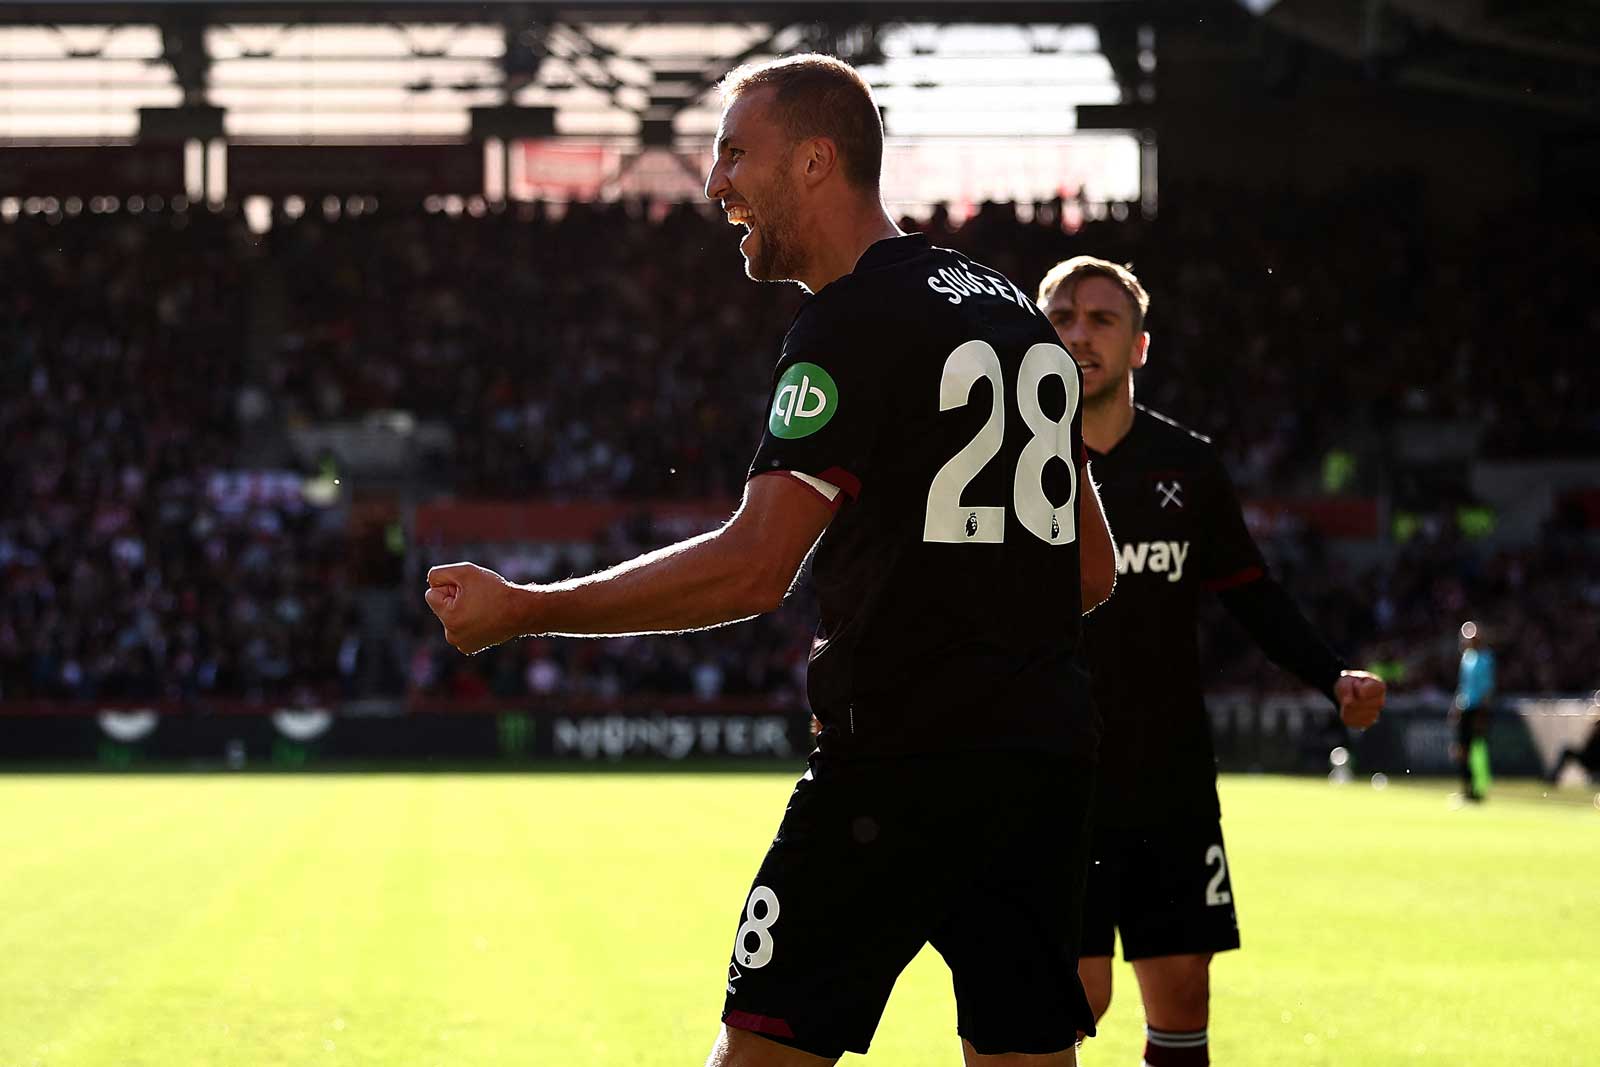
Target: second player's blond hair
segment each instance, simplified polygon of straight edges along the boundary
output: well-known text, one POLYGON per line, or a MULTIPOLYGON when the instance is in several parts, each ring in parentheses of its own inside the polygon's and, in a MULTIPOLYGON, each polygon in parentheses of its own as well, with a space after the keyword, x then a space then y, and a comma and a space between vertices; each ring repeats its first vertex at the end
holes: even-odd
POLYGON ((1062 285, 1074 286, 1085 277, 1096 276, 1106 278, 1125 292, 1133 309, 1133 333, 1141 333, 1150 302, 1148 294, 1129 267, 1095 257, 1083 255, 1064 260, 1050 269, 1039 284, 1037 303, 1044 307, 1062 285))

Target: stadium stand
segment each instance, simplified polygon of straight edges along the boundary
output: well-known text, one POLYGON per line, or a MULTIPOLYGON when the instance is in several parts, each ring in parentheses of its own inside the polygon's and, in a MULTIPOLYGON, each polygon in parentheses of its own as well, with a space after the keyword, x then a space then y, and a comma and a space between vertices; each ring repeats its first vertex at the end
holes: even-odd
POLYGON ((323 524, 296 493, 274 493, 269 483, 231 476, 250 451, 239 425, 243 277, 255 250, 226 215, 159 213, 89 217, 54 226, 41 217, 0 228, 6 307, 0 434, 6 444, 0 475, 0 669, 4 699, 181 698, 210 692, 275 698, 332 681, 347 600, 341 565, 342 530, 323 524))
MULTIPOLYGON (((233 210, 25 216, 0 229, 7 274, 0 538, 0 663, 6 699, 219 696, 280 699, 295 688, 350 697, 400 693, 451 695, 794 692, 807 643, 803 603, 762 624, 664 642, 532 642, 467 661, 448 655, 419 606, 397 593, 378 626, 362 621, 346 517, 262 473, 294 467, 311 477, 318 457, 293 454, 284 429, 393 410, 446 425, 453 448, 405 492, 525 499, 734 499, 756 436, 769 363, 799 294, 744 281, 722 221, 688 208, 620 203, 551 211, 532 204, 479 218, 392 210, 343 220, 282 218, 267 236, 251 235, 233 210)), ((1332 551, 1314 524, 1292 524, 1265 537, 1290 586, 1342 647, 1412 688, 1449 689, 1453 654, 1446 619, 1471 611, 1514 637, 1500 652, 1505 690, 1585 690, 1597 681, 1584 637, 1600 630, 1600 571, 1583 545, 1594 518, 1572 507, 1523 545, 1476 540, 1455 519, 1473 496, 1461 480, 1415 487, 1387 429, 1403 419, 1473 420, 1477 457, 1600 453, 1600 423, 1575 383, 1600 338, 1600 316, 1577 298, 1581 264, 1600 253, 1595 229, 1548 220, 1453 237, 1430 234, 1398 181, 1316 200, 1284 198, 1248 215, 1193 207, 1148 221, 1092 222, 1074 234, 1059 225, 1063 204, 985 205, 959 226, 941 211, 923 224, 935 236, 1030 283, 1057 259, 1086 250, 1135 264, 1152 293, 1153 356, 1140 399, 1218 438, 1247 497, 1321 495, 1330 452, 1355 456, 1344 492, 1380 493, 1415 517, 1397 551, 1362 564, 1332 551)), ((664 538, 644 520, 621 525, 597 551, 508 556, 522 579, 556 577, 625 557, 664 538)), ((1218 685, 1271 675, 1220 623, 1210 638, 1223 664, 1218 685)), ((412 545, 411 576, 447 549, 412 545)))

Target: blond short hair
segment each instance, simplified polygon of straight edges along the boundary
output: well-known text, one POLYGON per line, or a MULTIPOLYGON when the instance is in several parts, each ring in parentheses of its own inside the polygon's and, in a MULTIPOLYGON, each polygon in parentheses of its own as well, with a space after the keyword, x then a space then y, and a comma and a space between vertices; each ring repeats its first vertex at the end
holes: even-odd
POLYGON ((1134 334, 1142 333, 1150 302, 1148 294, 1129 267, 1083 254, 1060 262, 1050 269, 1039 284, 1037 301, 1040 307, 1045 306, 1062 285, 1074 286, 1084 278, 1093 276, 1106 278, 1121 289, 1128 298, 1133 311, 1132 320, 1134 334))
POLYGON ((747 91, 770 86, 776 90, 776 113, 792 143, 811 137, 828 137, 838 146, 841 169, 847 180, 859 189, 876 192, 880 184, 884 137, 881 115, 865 80, 851 65, 837 58, 817 53, 806 53, 736 68, 718 84, 720 95, 729 103, 747 91))

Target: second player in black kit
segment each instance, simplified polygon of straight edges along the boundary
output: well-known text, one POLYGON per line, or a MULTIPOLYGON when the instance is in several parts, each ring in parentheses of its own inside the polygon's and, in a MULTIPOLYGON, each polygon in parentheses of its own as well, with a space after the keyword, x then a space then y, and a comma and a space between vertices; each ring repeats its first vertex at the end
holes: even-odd
POLYGON ((1039 300, 1084 375, 1084 433, 1095 478, 1116 540, 1117 594, 1086 619, 1085 649, 1104 726, 1097 780, 1080 973, 1097 1017, 1111 998, 1111 953, 1117 932, 1138 979, 1147 1018, 1146 1067, 1202 1067, 1208 1060, 1209 965, 1212 954, 1239 946, 1233 891, 1222 832, 1209 720, 1203 701, 1197 633, 1200 596, 1213 592, 1274 661, 1331 697, 1350 726, 1369 726, 1383 704, 1383 683, 1365 672, 1351 671, 1329 650, 1264 566, 1230 481, 1209 440, 1133 402, 1133 372, 1147 360, 1149 337, 1142 328, 1149 297, 1129 270, 1108 261, 1081 256, 1058 265, 1041 282, 1039 300))
POLYGON ((1268 575, 1229 478, 1207 439, 1138 405, 1129 433, 1106 454, 1090 451, 1091 466, 1117 541, 1118 593, 1086 619, 1086 645, 1093 672, 1096 705, 1107 712, 1095 798, 1095 857, 1100 865, 1085 915, 1085 955, 1111 955, 1113 927, 1121 931, 1125 958, 1214 952, 1239 947, 1239 938, 1222 834, 1210 724, 1203 700, 1197 635, 1200 597, 1214 592, 1271 657, 1333 700, 1335 683, 1346 666, 1315 637, 1283 589, 1268 575))

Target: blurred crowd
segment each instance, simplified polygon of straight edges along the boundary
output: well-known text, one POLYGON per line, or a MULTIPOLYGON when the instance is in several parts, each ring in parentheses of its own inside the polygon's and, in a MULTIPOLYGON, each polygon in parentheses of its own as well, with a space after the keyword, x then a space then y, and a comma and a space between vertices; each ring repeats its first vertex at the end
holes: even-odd
POLYGON ((697 497, 736 494, 759 435, 766 388, 778 343, 801 299, 794 286, 756 286, 744 278, 733 229, 686 206, 651 213, 639 204, 572 205, 556 214, 536 204, 481 218, 415 213, 298 222, 273 228, 263 244, 284 282, 284 326, 271 367, 271 393, 289 419, 322 420, 396 408, 449 422, 456 441, 448 480, 458 492, 501 497, 697 497))
MULTIPOLYGON (((754 448, 769 367, 802 294, 793 286, 752 285, 744 278, 733 232, 715 216, 684 206, 664 210, 625 204, 574 206, 558 214, 534 205, 482 217, 385 213, 277 226, 263 246, 285 284, 285 325, 271 369, 273 395, 289 417, 316 420, 395 408, 448 420, 457 437, 451 481, 459 490, 503 496, 699 496, 733 491, 754 448)), ((1600 229, 1565 219, 1488 220, 1479 234, 1434 235, 1401 178, 1314 200, 1253 198, 1246 212, 1221 192, 1197 191, 1156 220, 1090 221, 1071 234, 1062 225, 1068 204, 986 204, 957 226, 946 211, 903 222, 1008 274, 1027 290, 1059 259, 1084 252, 1132 264, 1151 294, 1152 357, 1140 383, 1141 399, 1218 438, 1241 487, 1269 492, 1310 486, 1329 448, 1405 416, 1479 423, 1491 455, 1590 455, 1600 451, 1600 410, 1585 402, 1586 360, 1600 342, 1600 306, 1586 299, 1583 279, 1600 256, 1600 229)))
MULTIPOLYGON (((1595 551, 1593 533, 1554 521, 1531 546, 1487 550, 1453 533, 1425 534, 1406 546, 1392 562, 1355 568, 1321 550, 1315 537, 1278 539, 1264 546, 1274 571, 1334 648, 1358 667, 1374 670, 1402 690, 1446 701, 1456 688, 1459 655, 1456 631, 1464 621, 1475 620, 1496 657, 1499 691, 1517 693, 1582 693, 1600 688, 1600 554, 1595 551)), ((1201 632, 1210 686, 1279 688, 1284 680, 1214 602, 1201 632)))
MULTIPOLYGON (((294 486, 255 477, 283 430, 395 410, 447 427, 451 444, 443 466, 410 491, 521 499, 734 498, 760 434, 771 365, 801 293, 744 279, 734 230, 694 208, 627 203, 450 214, 384 210, 334 219, 279 217, 268 234, 252 234, 234 209, 21 219, 0 226, 0 440, 0 700, 411 695, 426 699, 648 693, 741 697, 798 692, 810 631, 805 592, 771 619, 710 633, 613 641, 529 641, 466 661, 446 648, 417 596, 358 588, 344 512, 308 501, 294 486)), ((1026 290, 1057 259, 1086 252, 1132 264, 1151 293, 1151 364, 1138 380, 1139 399, 1215 437, 1245 495, 1298 495, 1323 489, 1330 451, 1380 444, 1350 488, 1369 493, 1397 484, 1381 462, 1384 428, 1406 416, 1475 424, 1487 455, 1600 455, 1600 413, 1582 384, 1600 340, 1600 307, 1580 297, 1587 265, 1600 260, 1597 230, 1533 213, 1468 234, 1434 234, 1401 179, 1314 200, 1237 199, 1195 190, 1158 218, 1062 225, 1071 204, 987 205, 959 223, 943 209, 912 225, 1010 275, 1026 290)), ((1401 685, 1449 690, 1455 678, 1454 628, 1470 614, 1490 627, 1505 690, 1583 690, 1599 685, 1600 568, 1581 531, 1554 523, 1534 546, 1491 551, 1451 530, 1428 529, 1384 563, 1353 569, 1307 533, 1268 546, 1284 581, 1336 647, 1362 665, 1381 664, 1401 685)), ((555 578, 624 558, 669 538, 646 525, 620 528, 581 561, 556 551, 506 559, 516 578, 555 578)), ((1274 681, 1239 634, 1220 624, 1206 633, 1217 685, 1274 681)), ((411 576, 433 559, 413 545, 411 576)))
POLYGON ((245 284, 252 249, 225 218, 199 214, 82 220, 73 225, 0 226, 0 561, 0 699, 179 699, 210 695, 285 696, 333 678, 338 629, 346 618, 341 530, 322 525, 300 497, 232 477, 246 448, 235 413, 241 385, 245 284))

